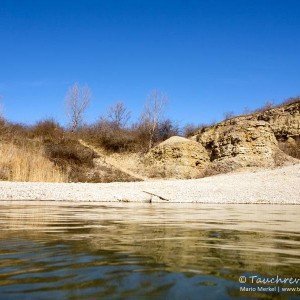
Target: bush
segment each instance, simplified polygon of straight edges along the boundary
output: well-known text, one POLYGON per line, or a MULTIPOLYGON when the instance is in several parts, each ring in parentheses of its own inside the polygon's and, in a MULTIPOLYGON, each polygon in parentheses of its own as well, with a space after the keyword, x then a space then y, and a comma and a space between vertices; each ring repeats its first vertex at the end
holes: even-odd
POLYGON ((99 180, 100 179, 91 179, 91 174, 94 167, 94 160, 97 156, 94 151, 84 146, 77 140, 70 138, 64 138, 56 142, 50 141, 45 142, 46 156, 54 163, 61 168, 64 172, 68 174, 69 180, 73 182, 89 182, 99 180))
POLYGON ((0 119, 0 134, 1 138, 3 141, 16 142, 21 143, 29 137, 29 133, 28 126, 21 124, 11 123, 7 121, 4 119, 0 119))
POLYGON ((130 129, 121 128, 115 124, 115 123, 103 120, 101 120, 94 125, 86 127, 79 132, 79 136, 84 140, 86 140, 92 144, 97 147, 101 147, 110 152, 135 151, 136 149, 136 139, 135 132, 130 129))
POLYGON ((57 140, 62 139, 64 135, 64 131, 62 127, 55 121, 52 119, 48 119, 37 122, 32 128, 31 126, 31 132, 34 138, 35 137, 40 137, 44 139, 45 140, 57 140))
POLYGON ((183 129, 183 135, 187 138, 188 138, 195 135, 200 131, 201 131, 206 127, 209 125, 200 124, 200 125, 191 124, 187 124, 183 129))
MULTIPOLYGON (((115 122, 112 122, 102 119, 94 125, 83 128, 79 133, 79 137, 88 141, 95 146, 103 148, 107 151, 112 152, 145 152, 148 150, 149 140, 149 131, 147 125, 142 122, 142 121, 133 125, 129 128, 123 128, 119 126, 116 126, 115 122)), ((179 134, 179 128, 171 120, 167 119, 159 123, 154 136, 154 143, 156 144, 165 140, 172 136, 179 134)))
POLYGON ((93 167, 93 160, 97 155, 91 150, 85 147, 75 140, 69 139, 63 139, 56 143, 48 142, 45 144, 46 152, 47 156, 55 163, 61 165, 76 165, 88 167, 93 167))
POLYGON ((155 142, 158 143, 163 141, 173 136, 179 135, 180 133, 180 131, 178 125, 173 122, 169 119, 167 119, 162 121, 161 121, 158 126, 156 135, 155 136, 155 142))
MULTIPOLYGON (((157 127, 154 131, 153 140, 152 138, 153 145, 151 146, 155 146, 158 144, 171 137, 176 135, 180 135, 180 130, 177 124, 172 121, 173 120, 168 119, 164 119, 158 123, 157 127)), ((149 123, 143 121, 139 121, 141 122, 135 124, 132 128, 133 133, 134 132, 136 148, 143 152, 147 152, 149 149, 149 144, 151 132, 149 129, 149 123)))

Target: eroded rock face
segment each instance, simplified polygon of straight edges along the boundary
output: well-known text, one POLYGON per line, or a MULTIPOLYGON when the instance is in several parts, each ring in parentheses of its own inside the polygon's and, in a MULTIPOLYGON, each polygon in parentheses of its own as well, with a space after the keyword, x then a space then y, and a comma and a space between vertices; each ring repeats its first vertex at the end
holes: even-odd
POLYGON ((291 104, 246 116, 237 117, 206 128, 200 131, 193 139, 202 144, 205 149, 209 152, 211 163, 207 169, 209 173, 213 174, 226 172, 245 167, 268 167, 296 161, 281 151, 278 146, 278 140, 292 139, 300 135, 300 102, 296 102, 291 104))
POLYGON ((147 166, 150 177, 186 178, 191 178, 198 177, 208 164, 209 162, 209 157, 208 153, 200 143, 182 137, 174 136, 150 150, 145 157, 144 161, 146 166, 147 166))
POLYGON ((273 132, 277 139, 281 140, 286 139, 290 137, 294 138, 299 136, 300 132, 300 97, 299 101, 279 107, 271 109, 253 116, 259 120, 263 120, 269 123, 273 132))
POLYGON ((210 128, 198 136, 197 139, 209 152, 211 161, 229 158, 236 158, 236 160, 240 160, 243 165, 247 165, 248 161, 260 161, 270 165, 273 163, 273 151, 277 146, 277 140, 269 124, 264 121, 255 121, 250 120, 239 123, 236 122, 220 124, 210 128))
POLYGON ((299 136, 300 132, 300 96, 299 99, 292 103, 283 105, 260 112, 253 113, 248 115, 244 115, 232 118, 230 120, 226 120, 214 126, 208 127, 209 128, 217 126, 228 125, 240 124, 244 122, 251 121, 263 121, 269 124, 273 132, 277 139, 281 139, 291 137, 295 137, 299 136))
POLYGON ((145 164, 148 169, 148 174, 152 177, 181 178, 191 178, 228 172, 249 167, 272 167, 289 163, 295 163, 300 161, 293 158, 282 151, 284 144, 288 143, 290 153, 295 152, 296 143, 299 139, 300 133, 300 99, 298 101, 260 112, 233 118, 205 128, 199 131, 195 136, 190 139, 186 139, 181 137, 173 137, 160 144, 149 151, 145 158, 145 164))

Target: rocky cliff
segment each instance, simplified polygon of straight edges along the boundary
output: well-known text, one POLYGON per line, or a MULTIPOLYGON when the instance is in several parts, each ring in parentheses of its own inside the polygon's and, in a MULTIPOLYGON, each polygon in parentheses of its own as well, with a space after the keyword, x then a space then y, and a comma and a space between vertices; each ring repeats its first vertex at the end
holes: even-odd
POLYGON ((153 148, 146 156, 145 160, 157 174, 161 173, 161 176, 180 178, 198 177, 233 171, 234 170, 243 169, 247 167, 273 167, 286 164, 300 162, 297 159, 299 155, 300 117, 300 97, 286 104, 280 106, 246 115, 235 117, 224 121, 214 125, 203 128, 188 140, 175 137, 168 140, 153 148))

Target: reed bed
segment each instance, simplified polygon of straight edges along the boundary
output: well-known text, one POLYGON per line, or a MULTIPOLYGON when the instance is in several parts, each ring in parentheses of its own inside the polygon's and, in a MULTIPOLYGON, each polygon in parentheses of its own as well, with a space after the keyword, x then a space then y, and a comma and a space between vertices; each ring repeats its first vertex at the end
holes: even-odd
POLYGON ((45 156, 44 148, 40 145, 16 145, 12 143, 0 143, 0 180, 35 182, 68 182, 68 176, 61 171, 58 167, 45 156))

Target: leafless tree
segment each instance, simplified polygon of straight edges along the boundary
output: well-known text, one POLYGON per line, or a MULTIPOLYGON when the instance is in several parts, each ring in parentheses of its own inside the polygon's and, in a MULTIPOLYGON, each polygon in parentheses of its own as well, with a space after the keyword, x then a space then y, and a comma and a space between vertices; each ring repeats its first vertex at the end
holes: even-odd
POLYGON ((155 134, 156 134, 158 127, 163 117, 167 102, 167 96, 163 93, 157 90, 153 90, 149 95, 145 105, 144 110, 142 113, 141 117, 141 121, 147 132, 148 138, 148 149, 149 151, 152 147, 154 143, 155 134))
POLYGON ((118 102, 109 108, 108 113, 108 118, 110 122, 118 128, 124 128, 127 124, 130 118, 131 113, 130 112, 126 107, 124 103, 122 102, 118 102))
POLYGON ((82 126, 85 112, 90 102, 91 94, 90 88, 87 86, 80 87, 76 82, 72 87, 70 87, 67 93, 66 98, 66 103, 67 115, 69 119, 69 121, 70 127, 72 131, 76 131, 82 126))

